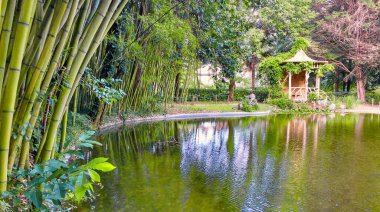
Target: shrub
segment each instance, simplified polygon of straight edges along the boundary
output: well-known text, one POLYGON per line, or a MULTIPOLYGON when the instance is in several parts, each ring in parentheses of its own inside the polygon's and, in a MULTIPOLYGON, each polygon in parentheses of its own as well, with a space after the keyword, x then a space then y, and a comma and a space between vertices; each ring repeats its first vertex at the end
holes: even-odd
POLYGON ((348 109, 354 108, 356 106, 360 104, 360 103, 356 97, 352 96, 346 96, 348 97, 344 97, 343 100, 343 101, 348 109))
POLYGON ((311 102, 319 100, 318 99, 318 94, 315 92, 310 92, 308 95, 308 100, 311 102))
POLYGON ((258 110, 259 108, 258 109, 258 104, 256 103, 251 105, 250 102, 250 100, 248 99, 244 99, 241 103, 241 110, 247 112, 253 112, 258 110))
POLYGON ((294 108, 294 104, 293 101, 285 97, 281 97, 281 98, 272 99, 268 99, 267 103, 277 107, 283 110, 287 110, 292 109, 294 108))
POLYGON ((264 87, 257 87, 256 89, 255 87, 254 93, 258 102, 263 102, 268 98, 269 94, 269 89, 264 87))
POLYGON ((380 94, 378 94, 374 92, 368 92, 366 95, 366 100, 368 103, 372 103, 372 99, 374 102, 374 104, 380 104, 380 94))
POLYGON ((336 108, 341 108, 342 104, 343 106, 344 104, 347 109, 351 109, 360 104, 360 102, 355 96, 351 95, 347 96, 341 97, 334 97, 332 98, 333 102, 336 106, 336 108))
MULTIPOLYGON (((217 96, 217 100, 220 101, 227 101, 228 95, 228 90, 222 89, 203 89, 191 88, 188 90, 187 101, 192 101, 193 96, 198 96, 198 100, 201 101, 215 101, 215 96, 217 96)), ((255 93, 256 98, 259 102, 263 102, 267 99, 269 94, 269 90, 267 88, 261 87, 257 87, 259 88, 255 88, 254 95, 255 93)), ((235 96, 235 100, 240 101, 244 100, 247 96, 251 94, 253 92, 249 89, 237 89, 236 88, 234 98, 235 96)))

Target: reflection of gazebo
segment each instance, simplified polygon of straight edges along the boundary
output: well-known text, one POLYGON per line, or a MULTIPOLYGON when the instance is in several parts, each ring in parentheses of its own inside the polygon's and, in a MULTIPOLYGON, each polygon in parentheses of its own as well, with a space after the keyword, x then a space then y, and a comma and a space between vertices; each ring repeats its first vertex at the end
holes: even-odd
POLYGON ((289 94, 289 98, 295 101, 308 101, 308 92, 316 92, 319 96, 320 88, 320 79, 318 75, 315 76, 315 87, 309 87, 308 83, 310 74, 314 69, 318 69, 322 65, 328 63, 327 61, 319 61, 312 59, 306 55, 303 50, 299 50, 294 57, 290 59, 285 61, 285 63, 293 63, 312 62, 312 70, 304 70, 297 74, 293 74, 285 70, 284 76, 286 76, 285 83, 285 91, 289 94))

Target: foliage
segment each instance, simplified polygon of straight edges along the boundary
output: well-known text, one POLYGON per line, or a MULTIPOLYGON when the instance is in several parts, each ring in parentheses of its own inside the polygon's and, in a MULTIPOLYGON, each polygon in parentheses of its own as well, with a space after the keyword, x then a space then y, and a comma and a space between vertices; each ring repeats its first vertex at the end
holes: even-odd
MULTIPOLYGON (((191 101, 193 97, 194 96, 198 96, 198 100, 201 101, 215 101, 216 96, 218 101, 226 101, 228 97, 228 91, 226 90, 214 89, 202 89, 190 88, 188 91, 188 96, 187 101, 191 101)), ((267 88, 261 87, 256 87, 254 91, 254 93, 258 102, 263 102, 267 99, 269 94, 269 90, 267 88)), ((252 90, 248 89, 236 89, 235 92, 235 99, 239 101, 243 100, 246 97, 252 93, 252 90)))
POLYGON ((285 60, 289 59, 296 54, 298 50, 305 50, 311 45, 307 38, 299 37, 291 44, 292 47, 290 51, 285 53, 281 53, 275 56, 267 57, 260 63, 259 68, 259 77, 266 79, 267 84, 271 85, 273 89, 281 89, 281 80, 283 79, 283 75, 285 70, 293 73, 298 73, 306 68, 310 69, 311 63, 298 63, 300 64, 290 63, 284 64, 285 60))
POLYGON ((119 89, 115 89, 112 87, 114 87, 122 82, 122 80, 118 79, 114 79, 112 78, 108 80, 104 79, 98 79, 88 70, 86 73, 85 81, 85 85, 89 90, 95 94, 95 95, 99 100, 108 104, 111 104, 121 100, 122 99, 126 96, 126 94, 123 90, 119 89))
POLYGON ((252 104, 251 105, 251 101, 247 98, 246 98, 242 100, 241 105, 241 110, 247 112, 254 112, 258 110, 259 108, 257 102, 252 104))
POLYGON ((13 208, 17 208, 25 210, 61 210, 65 209, 62 205, 73 197, 79 202, 92 197, 94 191, 93 184, 100 182, 100 177, 97 171, 108 172, 116 168, 111 164, 107 162, 108 158, 96 158, 83 165, 79 165, 76 163, 69 165, 63 161, 57 160, 50 160, 45 164, 40 164, 36 165, 30 170, 25 170, 19 171, 12 176, 10 176, 13 180, 11 189, 8 191, 3 193, 1 197, 11 204, 13 208))
POLYGON ((360 104, 360 102, 355 96, 351 95, 346 95, 348 96, 336 97, 333 101, 336 105, 338 109, 344 104, 347 109, 351 109, 360 104))
POLYGON ((318 94, 315 92, 309 92, 308 95, 308 99, 310 102, 314 102, 318 100, 318 94))
POLYGON ((380 104, 380 94, 379 94, 375 92, 368 92, 366 96, 366 100, 368 103, 372 103, 372 99, 374 103, 375 104, 380 104))
POLYGON ((294 108, 294 104, 293 101, 286 97, 283 97, 274 99, 269 99, 268 98, 267 103, 277 107, 283 110, 289 110, 294 108))

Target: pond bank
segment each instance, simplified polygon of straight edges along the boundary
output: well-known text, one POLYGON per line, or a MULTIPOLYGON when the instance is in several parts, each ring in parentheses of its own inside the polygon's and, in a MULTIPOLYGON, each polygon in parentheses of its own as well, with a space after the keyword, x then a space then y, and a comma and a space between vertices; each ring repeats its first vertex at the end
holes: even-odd
POLYGON ((341 113, 354 113, 371 114, 380 114, 380 107, 379 105, 361 104, 351 109, 338 109, 334 112, 341 113))
POLYGON ((217 113, 213 112, 205 113, 195 113, 177 114, 173 114, 157 116, 144 117, 134 118, 126 120, 119 120, 112 122, 106 123, 99 128, 97 132, 101 134, 101 133, 109 131, 113 129, 128 125, 130 125, 145 122, 152 122, 165 121, 176 120, 195 119, 218 118, 226 118, 239 117, 262 116, 268 115, 271 113, 271 109, 267 111, 253 112, 221 112, 217 113))

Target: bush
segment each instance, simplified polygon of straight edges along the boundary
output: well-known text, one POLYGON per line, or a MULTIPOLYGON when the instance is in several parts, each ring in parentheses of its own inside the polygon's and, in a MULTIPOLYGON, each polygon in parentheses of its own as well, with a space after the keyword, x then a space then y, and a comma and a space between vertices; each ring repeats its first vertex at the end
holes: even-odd
POLYGON ((287 98, 287 95, 284 91, 276 89, 269 89, 269 95, 268 93, 269 98, 274 99, 287 98))
POLYGON ((315 92, 311 92, 308 94, 308 98, 309 102, 317 101, 318 99, 318 94, 315 92))
POLYGON ((380 94, 378 94, 374 92, 368 92, 366 95, 366 102, 371 103, 372 103, 372 99, 374 102, 374 104, 380 104, 380 94))
MULTIPOLYGON (((188 101, 192 101, 193 96, 198 96, 198 100, 201 101, 215 101, 215 96, 217 96, 217 100, 220 101, 227 101, 228 97, 228 90, 212 89, 202 89, 192 88, 188 90, 187 102, 188 101)), ((259 87, 255 89, 254 93, 256 97, 256 98, 259 102, 263 102, 267 99, 269 94, 269 90, 267 88, 259 87)), ((235 90, 235 94, 234 96, 236 101, 240 101, 244 100, 247 96, 251 94, 253 92, 249 89, 237 89, 235 90)))
POLYGON ((285 97, 281 97, 281 98, 272 99, 268 99, 267 103, 277 107, 283 110, 289 110, 294 108, 294 104, 293 101, 285 97))
POLYGON ((350 109, 351 109, 360 104, 359 100, 356 97, 352 96, 348 96, 343 98, 343 102, 345 103, 347 108, 350 109))
POLYGON ((256 103, 251 105, 250 102, 250 100, 248 99, 244 99, 241 103, 241 110, 247 112, 253 112, 258 110, 259 109, 258 106, 257 101, 256 103))
POLYGON ((264 87, 257 87, 256 89, 255 87, 254 93, 258 102, 263 102, 268 98, 269 94, 269 89, 264 87))

